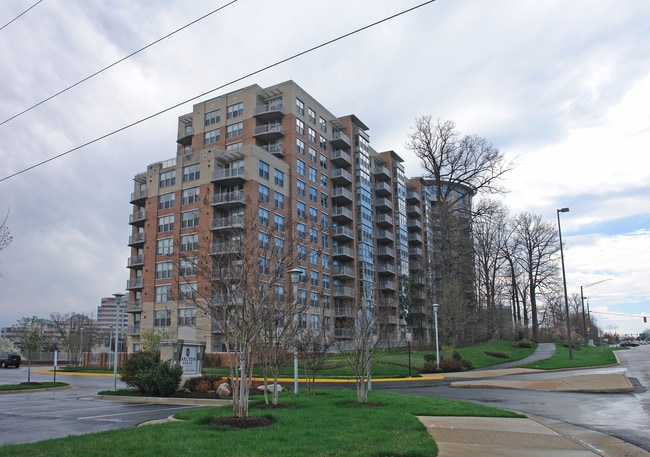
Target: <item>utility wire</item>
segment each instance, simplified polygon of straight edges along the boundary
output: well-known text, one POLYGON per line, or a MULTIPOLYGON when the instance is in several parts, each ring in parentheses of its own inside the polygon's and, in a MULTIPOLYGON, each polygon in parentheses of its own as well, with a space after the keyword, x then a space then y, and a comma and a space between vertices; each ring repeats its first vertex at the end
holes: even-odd
POLYGON ((85 143, 11 174, 0 179, 0 183, 4 181, 50 162, 123 131, 147 121, 153 118, 177 108, 183 105, 222 89, 228 86, 297 58, 314 51, 388 21, 413 11, 436 1, 437 0, 429 0, 420 4, 367 25, 300 52, 273 63, 223 84, 217 87, 175 104, 169 107, 112 131, 85 143))
POLYGON ((101 69, 58 92, 50 96, 14 115, 0 122, 1 126, 41 105, 66 92, 90 79, 111 68, 141 52, 155 45, 177 33, 193 25, 219 11, 236 2, 238 0, 233 0, 228 3, 206 14, 195 20, 152 42, 124 57, 101 69))
POLYGON ((32 9, 42 2, 44 0, 39 0, 34 4, 26 10, 21 13, 13 19, 1 27, 0 26, 0 31, 1 31, 12 23, 14 22, 32 9))

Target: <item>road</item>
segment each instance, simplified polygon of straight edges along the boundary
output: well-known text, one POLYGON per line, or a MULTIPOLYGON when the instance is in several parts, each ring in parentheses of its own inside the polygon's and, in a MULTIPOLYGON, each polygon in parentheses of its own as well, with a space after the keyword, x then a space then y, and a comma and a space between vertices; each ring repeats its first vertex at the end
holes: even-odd
POLYGON ((373 383, 373 388, 417 395, 435 396, 475 402, 501 408, 555 419, 607 434, 616 437, 650 452, 650 436, 648 429, 650 420, 650 345, 617 352, 620 362, 620 366, 586 370, 577 370, 527 375, 507 376, 509 380, 557 377, 564 377, 572 374, 601 373, 616 373, 625 372, 637 389, 633 394, 605 394, 549 392, 526 390, 472 388, 453 388, 449 386, 450 381, 434 381, 373 383))
MULTIPOLYGON (((113 377, 74 376, 57 373, 57 381, 68 383, 73 387, 68 389, 39 392, 0 394, 0 443, 5 444, 29 443, 47 439, 132 427, 147 421, 165 418, 177 412, 196 407, 146 404, 136 404, 108 401, 93 401, 92 397, 102 390, 113 390, 113 377)), ((15 384, 27 381, 27 366, 22 366, 18 369, 0 369, 0 384, 15 384)), ((53 375, 43 375, 32 372, 31 381, 53 381, 53 375)), ((118 389, 126 386, 118 381, 118 389)))

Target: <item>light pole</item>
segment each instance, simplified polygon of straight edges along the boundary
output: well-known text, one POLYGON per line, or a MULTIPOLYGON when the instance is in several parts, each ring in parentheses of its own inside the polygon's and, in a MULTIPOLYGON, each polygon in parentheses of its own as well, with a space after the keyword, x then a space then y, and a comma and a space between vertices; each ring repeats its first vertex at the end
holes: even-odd
MULTIPOLYGON (((109 350, 109 355, 110 353, 110 349, 111 343, 113 340, 112 332, 113 332, 113 325, 109 326, 109 342, 108 346, 109 350)), ((110 364, 109 362, 109 366, 110 368, 110 364)))
POLYGON ((568 299, 566 281, 565 266, 564 262, 563 249, 561 229, 560 218, 560 213, 569 212, 569 207, 564 207, 566 208, 556 209, 557 214, 558 230, 560 246, 561 260, 563 282, 564 294, 565 307, 567 323, 567 334, 569 353, 569 359, 572 359, 572 347, 571 328, 570 315, 568 303, 568 299))
POLYGON ((294 306, 294 322, 296 325, 294 337, 294 393, 297 394, 299 389, 298 376, 298 351, 297 346, 295 340, 297 338, 298 324, 298 315, 297 310, 298 296, 298 285, 300 278, 302 274, 302 270, 296 268, 289 271, 291 278, 293 286, 294 306))
POLYGON ((114 391, 118 390, 117 389, 117 369, 118 363, 117 359, 118 355, 118 343, 120 310, 120 306, 122 298, 125 295, 120 293, 113 294, 116 302, 116 322, 115 326, 114 343, 115 344, 114 351, 114 358, 113 362, 114 366, 113 376, 114 386, 114 391))
POLYGON ((611 280, 613 278, 608 278, 596 282, 581 286, 580 287, 582 309, 583 319, 583 326, 585 330, 585 341, 588 338, 587 333, 588 331, 591 332, 591 326, 590 319, 589 306, 587 303, 587 319, 585 322, 585 307, 584 302, 586 298, 583 293, 583 289, 611 280))
POLYGON ((440 362, 439 353, 438 328, 438 310, 440 305, 436 303, 435 302, 432 306, 434 314, 435 331, 436 351, 436 366, 438 371, 440 370, 439 366, 440 362))

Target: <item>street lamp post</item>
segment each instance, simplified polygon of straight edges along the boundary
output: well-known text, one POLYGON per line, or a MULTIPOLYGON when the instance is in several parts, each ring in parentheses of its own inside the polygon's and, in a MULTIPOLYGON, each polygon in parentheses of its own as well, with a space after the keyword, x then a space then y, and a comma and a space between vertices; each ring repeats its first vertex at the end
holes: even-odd
POLYGON ((115 347, 114 348, 113 372, 114 390, 115 392, 117 389, 117 369, 118 363, 117 359, 118 355, 118 343, 120 310, 120 306, 122 298, 125 295, 120 293, 116 293, 112 295, 114 295, 116 303, 116 322, 115 326, 114 343, 115 347))
POLYGON ((589 339, 588 338, 588 332, 591 332, 591 326, 589 308, 589 304, 587 301, 587 317, 585 322, 585 307, 584 303, 586 298, 589 298, 584 296, 583 289, 608 281, 612 280, 612 278, 608 278, 596 282, 585 285, 581 285, 580 289, 583 319, 583 325, 585 333, 585 340, 589 339))
POLYGON ((438 329, 438 310, 440 305, 436 303, 435 302, 432 306, 434 314, 435 333, 436 351, 436 367, 439 372, 440 368, 440 366, 439 368, 440 362, 439 350, 438 329))
POLYGON ((562 236, 561 231, 560 217, 560 213, 569 212, 569 207, 564 207, 566 208, 556 209, 557 214, 558 230, 560 246, 561 260, 563 283, 564 294, 565 308, 567 323, 567 334, 569 353, 569 359, 572 359, 572 346, 571 329, 570 314, 569 310, 567 290, 566 281, 565 266, 563 252, 562 236))
POLYGON ((297 307, 298 299, 298 285, 300 278, 302 274, 302 270, 296 268, 289 271, 291 278, 293 286, 294 304, 294 322, 296 325, 296 334, 294 334, 294 393, 297 394, 299 389, 298 374, 298 351, 297 346, 295 343, 295 338, 297 337, 298 321, 297 307))

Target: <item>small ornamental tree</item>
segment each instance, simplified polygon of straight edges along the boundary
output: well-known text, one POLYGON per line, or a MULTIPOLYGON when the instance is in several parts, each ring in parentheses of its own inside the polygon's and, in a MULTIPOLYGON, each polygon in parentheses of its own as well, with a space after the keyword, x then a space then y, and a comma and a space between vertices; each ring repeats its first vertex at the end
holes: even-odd
POLYGON ((143 351, 129 356, 121 368, 120 373, 123 381, 127 386, 138 389, 138 391, 144 395, 151 396, 169 396, 173 394, 178 390, 182 377, 183 371, 181 366, 172 366, 170 361, 161 361, 159 353, 155 351, 143 351))

